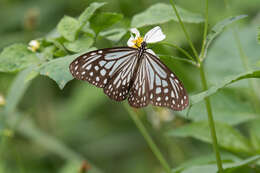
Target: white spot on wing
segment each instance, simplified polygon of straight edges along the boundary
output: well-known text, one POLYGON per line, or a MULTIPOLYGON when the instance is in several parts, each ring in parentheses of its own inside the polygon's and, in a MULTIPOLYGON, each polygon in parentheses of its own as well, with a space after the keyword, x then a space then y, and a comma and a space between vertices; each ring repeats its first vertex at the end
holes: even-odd
POLYGON ((100 72, 103 77, 106 73, 106 70, 104 69, 103 68, 100 72))

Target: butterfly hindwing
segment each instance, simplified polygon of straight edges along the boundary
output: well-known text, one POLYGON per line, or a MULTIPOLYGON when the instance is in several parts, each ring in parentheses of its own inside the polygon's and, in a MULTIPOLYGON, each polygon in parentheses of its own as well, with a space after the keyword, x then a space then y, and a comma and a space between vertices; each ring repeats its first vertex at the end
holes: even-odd
POLYGON ((180 80, 176 76, 176 75, 169 70, 167 66, 166 66, 155 56, 145 51, 144 56, 142 60, 137 74, 138 74, 132 87, 130 91, 129 104, 135 107, 145 107, 148 103, 152 103, 153 105, 158 106, 168 107, 175 110, 182 110, 187 107, 189 100, 186 92, 180 80), (139 74, 142 74, 142 78, 138 77, 139 74))
POLYGON ((136 108, 144 107, 148 105, 149 103, 149 98, 148 92, 149 90, 147 81, 147 74, 146 69, 143 63, 142 64, 143 59, 140 63, 134 80, 133 78, 133 82, 134 81, 132 86, 130 90, 128 101, 130 105, 136 108))
POLYGON ((121 101, 127 98, 130 86, 130 82, 132 78, 134 70, 137 64, 137 52, 126 58, 128 59, 126 59, 120 66, 117 71, 112 77, 107 84, 104 89, 104 93, 108 95, 111 99, 118 101, 121 101))

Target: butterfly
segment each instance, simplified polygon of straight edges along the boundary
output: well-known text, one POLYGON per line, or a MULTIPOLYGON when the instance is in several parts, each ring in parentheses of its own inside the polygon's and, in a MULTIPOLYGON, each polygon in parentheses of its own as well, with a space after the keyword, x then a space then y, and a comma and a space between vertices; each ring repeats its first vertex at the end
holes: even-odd
POLYGON ((159 26, 156 26, 145 34, 144 38, 141 37, 139 31, 135 28, 131 29, 131 35, 127 43, 128 47, 119 47, 100 49, 86 53, 76 58, 70 65, 69 69, 74 78, 88 82, 100 88, 103 88, 105 94, 114 101, 122 101, 128 98, 129 105, 136 108, 146 107, 150 103, 153 105, 158 106, 167 107, 177 111, 181 111, 187 107, 189 103, 188 95, 181 81, 177 77, 156 55, 152 50, 147 48, 147 43, 154 43, 163 40, 165 36, 159 26))

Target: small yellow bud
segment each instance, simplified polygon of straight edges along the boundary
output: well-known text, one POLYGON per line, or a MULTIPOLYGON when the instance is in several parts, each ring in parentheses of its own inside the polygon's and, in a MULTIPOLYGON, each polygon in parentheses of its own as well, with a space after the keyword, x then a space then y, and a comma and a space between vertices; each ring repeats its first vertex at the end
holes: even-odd
POLYGON ((2 132, 3 136, 9 137, 13 137, 14 134, 12 130, 6 129, 5 128, 2 132))
POLYGON ((5 101, 5 97, 4 99, 3 95, 0 94, 0 106, 4 106, 6 102, 5 101))
POLYGON ((40 47, 40 42, 36 40, 32 40, 29 42, 29 46, 27 48, 33 52, 36 52, 40 47))

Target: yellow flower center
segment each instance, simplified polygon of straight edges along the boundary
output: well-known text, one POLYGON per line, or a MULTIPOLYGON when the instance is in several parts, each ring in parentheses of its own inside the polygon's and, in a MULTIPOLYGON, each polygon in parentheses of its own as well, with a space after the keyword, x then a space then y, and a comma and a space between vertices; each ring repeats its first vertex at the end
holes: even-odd
POLYGON ((139 37, 131 42, 135 43, 133 44, 135 45, 132 47, 137 48, 141 47, 142 41, 143 43, 143 38, 141 37, 139 37))

